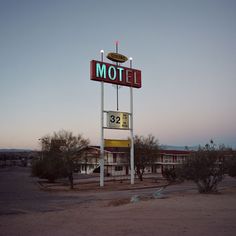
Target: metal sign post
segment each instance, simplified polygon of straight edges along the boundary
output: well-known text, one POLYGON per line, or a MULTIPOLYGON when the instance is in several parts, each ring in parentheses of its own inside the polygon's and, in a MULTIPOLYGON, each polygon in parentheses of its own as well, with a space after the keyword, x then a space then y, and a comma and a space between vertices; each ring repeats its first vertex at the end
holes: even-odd
MULTIPOLYGON (((104 121, 104 83, 102 80, 101 85, 101 133, 100 148, 101 146, 100 155, 100 187, 103 187, 104 185, 104 123, 103 125, 104 121)), ((101 50, 101 60, 103 63, 103 58, 104 52, 105 51, 101 50)))
MULTIPOLYGON (((116 85, 117 100, 117 111, 119 111, 119 85, 116 85)), ((118 54, 118 41, 116 41, 116 54, 118 54)), ((118 62, 116 62, 117 67, 118 66, 118 62)))
MULTIPOLYGON (((131 176, 131 184, 134 184, 134 139, 133 135, 134 137, 133 126, 133 89, 134 88, 130 87, 130 125, 131 123, 130 132, 131 145, 130 152, 130 160, 131 176)), ((130 67, 132 70, 132 58, 130 58, 130 67)))

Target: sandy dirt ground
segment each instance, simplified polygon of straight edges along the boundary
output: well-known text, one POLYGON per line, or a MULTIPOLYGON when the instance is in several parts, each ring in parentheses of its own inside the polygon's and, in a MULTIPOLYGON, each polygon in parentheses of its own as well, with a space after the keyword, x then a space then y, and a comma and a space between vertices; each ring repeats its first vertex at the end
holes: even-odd
POLYGON ((204 235, 225 236, 236 236, 236 188, 231 187, 222 190, 220 194, 199 194, 195 192, 177 193, 170 194, 166 199, 154 199, 142 200, 136 203, 129 203, 129 199, 123 199, 110 201, 106 200, 94 202, 90 204, 86 203, 70 206, 66 210, 38 213, 30 213, 15 215, 5 215, 0 217, 0 235, 8 236, 13 235, 20 235, 24 236, 33 235, 55 235, 59 236, 63 235, 90 236, 110 235, 119 236, 129 235, 136 236, 157 235, 164 236, 187 235, 206 236, 204 235))

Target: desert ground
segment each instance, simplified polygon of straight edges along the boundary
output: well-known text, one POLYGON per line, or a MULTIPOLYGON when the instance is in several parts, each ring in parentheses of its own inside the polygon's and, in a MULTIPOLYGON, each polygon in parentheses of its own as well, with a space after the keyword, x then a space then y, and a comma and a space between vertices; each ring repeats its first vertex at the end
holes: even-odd
MULTIPOLYGON (((141 236, 148 235, 172 236, 177 235, 190 235, 203 236, 207 235, 222 236, 232 236, 236 235, 236 186, 221 187, 219 194, 199 194, 196 190, 184 191, 167 192, 164 198, 154 199, 150 197, 143 198, 139 201, 134 203, 130 203, 130 196, 123 194, 117 198, 106 197, 106 192, 103 192, 103 197, 92 201, 85 201, 72 204, 68 204, 61 208, 45 211, 25 211, 24 213, 0 214, 0 234, 5 236, 18 235, 27 236, 32 235, 36 236, 41 235, 58 235, 95 236, 110 235, 114 236, 123 235, 141 236)), ((82 194, 78 192, 72 193, 79 198, 81 194, 86 198, 98 194, 90 191, 82 194)), ((48 194, 55 194, 51 192, 48 194)))

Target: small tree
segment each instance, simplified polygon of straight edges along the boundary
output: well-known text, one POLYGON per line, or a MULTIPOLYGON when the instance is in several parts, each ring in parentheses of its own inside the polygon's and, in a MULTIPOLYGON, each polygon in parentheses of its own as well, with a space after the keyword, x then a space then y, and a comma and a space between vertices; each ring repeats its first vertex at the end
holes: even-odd
POLYGON ((143 175, 146 167, 151 165, 154 163, 157 156, 158 155, 159 147, 157 139, 155 139, 155 137, 151 135, 146 136, 148 137, 138 136, 136 135, 134 138, 134 157, 135 171, 141 182, 143 179, 143 175))
POLYGON ((54 180, 61 177, 68 177, 71 189, 74 187, 73 180, 73 173, 75 168, 75 164, 82 156, 84 149, 89 145, 89 140, 84 138, 80 135, 74 136, 70 131, 61 130, 63 131, 56 132, 51 136, 45 136, 41 138, 42 154, 41 159, 34 164, 32 169, 32 173, 36 176, 42 178, 46 178, 50 180, 54 180))
POLYGON ((85 149, 89 144, 89 140, 88 139, 84 139, 80 134, 76 136, 75 136, 70 132, 62 130, 57 133, 54 133, 54 138, 57 140, 63 140, 63 144, 61 147, 62 155, 65 165, 67 172, 67 176, 69 180, 71 189, 73 189, 73 174, 75 167, 75 165, 77 160, 82 158, 82 155, 85 149))
POLYGON ((218 184, 223 179, 224 171, 223 165, 220 160, 223 158, 221 150, 217 150, 213 141, 210 141, 210 144, 206 144, 204 148, 199 147, 199 150, 192 155, 182 166, 176 170, 179 178, 183 180, 185 179, 194 181, 197 185, 198 189, 200 193, 207 193, 216 192, 218 184))

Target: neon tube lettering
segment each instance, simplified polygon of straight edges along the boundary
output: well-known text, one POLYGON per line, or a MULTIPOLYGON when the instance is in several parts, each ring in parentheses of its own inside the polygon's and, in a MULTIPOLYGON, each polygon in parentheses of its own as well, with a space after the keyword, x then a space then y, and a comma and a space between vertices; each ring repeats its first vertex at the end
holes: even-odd
POLYGON ((104 77, 102 78, 106 79, 106 65, 104 64, 103 63, 101 67, 100 63, 96 63, 96 77, 104 77))

